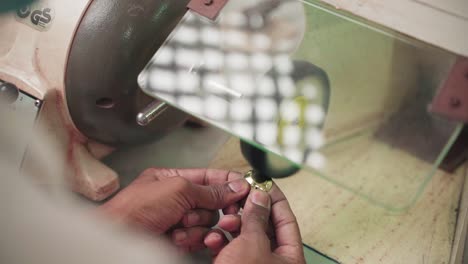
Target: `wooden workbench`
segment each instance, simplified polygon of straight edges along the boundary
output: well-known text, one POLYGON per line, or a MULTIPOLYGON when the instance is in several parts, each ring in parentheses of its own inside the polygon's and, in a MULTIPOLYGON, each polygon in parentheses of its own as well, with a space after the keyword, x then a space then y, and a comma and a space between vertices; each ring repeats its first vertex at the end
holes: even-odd
MULTIPOLYGON (((448 264, 450 259, 454 237, 460 195, 464 181, 466 171, 466 167, 460 169, 454 174, 447 174, 441 171, 437 172, 416 204, 403 213, 395 213, 374 205, 354 194, 349 192, 310 173, 303 171, 292 177, 276 181, 286 194, 298 219, 304 243, 341 263, 375 263, 448 264)), ((210 167, 236 170, 242 172, 249 171, 249 166, 240 153, 238 140, 231 139, 212 162, 210 167)))

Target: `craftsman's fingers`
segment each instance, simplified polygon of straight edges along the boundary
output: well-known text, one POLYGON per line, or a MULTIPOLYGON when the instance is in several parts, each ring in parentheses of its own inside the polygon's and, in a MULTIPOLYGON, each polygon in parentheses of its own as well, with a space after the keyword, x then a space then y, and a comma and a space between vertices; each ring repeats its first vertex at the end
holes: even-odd
POLYGON ((189 211, 183 216, 182 221, 182 226, 185 227, 193 227, 197 226, 210 227, 215 226, 219 219, 219 212, 220 211, 216 210, 194 209, 189 211))
POLYGON ((182 177, 188 180, 193 183, 203 185, 209 185, 222 184, 226 182, 238 179, 243 178, 242 174, 236 172, 224 170, 206 169, 179 169, 157 168, 151 168, 146 170, 138 177, 136 181, 145 181, 158 180, 163 178, 176 177, 182 177))
POLYGON ((211 231, 210 231, 206 237, 204 239, 204 245, 208 248, 209 248, 213 255, 215 256, 219 254, 219 253, 228 243, 229 242, 226 236, 221 230, 215 229, 211 231))
POLYGON ((257 190, 250 191, 250 193, 246 201, 241 219, 242 219, 241 235, 254 233, 264 237, 266 237, 266 233, 268 229, 269 217, 270 217, 271 201, 269 194, 265 192, 257 190))
POLYGON ((179 170, 179 175, 187 179, 196 184, 205 185, 213 185, 222 184, 228 181, 231 181, 244 178, 242 174, 237 172, 224 170, 208 169, 188 169, 186 170, 179 170))
POLYGON ((198 252, 205 249, 207 247, 204 244, 203 245, 189 246, 184 246, 178 247, 179 251, 184 254, 185 253, 191 253, 198 252))
POLYGON ((238 213, 240 209, 240 207, 238 203, 237 203, 230 205, 227 207, 223 209, 223 213, 226 215, 234 215, 238 214, 238 213))
POLYGON ((219 228, 220 228, 230 233, 235 237, 240 232, 241 226, 241 216, 239 215, 225 215, 219 220, 218 224, 219 228))
POLYGON ((247 196, 250 190, 250 186, 245 179, 239 179, 219 185, 213 185, 205 186, 194 184, 188 184, 186 190, 179 193, 184 196, 189 201, 191 201, 193 208, 200 208, 213 210, 225 208, 231 205, 236 203, 247 196))
POLYGON ((143 183, 147 183, 151 182, 158 181, 161 174, 160 174, 158 169, 151 168, 143 171, 132 183, 132 184, 143 183))
POLYGON ((185 228, 175 229, 172 233, 172 240, 175 245, 182 248, 200 248, 202 245, 204 248, 204 239, 205 237, 211 229, 203 227, 193 227, 189 228, 185 228))
POLYGON ((275 183, 269 193, 272 198, 271 211, 271 220, 273 225, 275 238, 277 246, 276 250, 278 254, 292 258, 296 258, 299 256, 303 256, 303 250, 301 237, 297 221, 295 216, 285 196, 275 183))

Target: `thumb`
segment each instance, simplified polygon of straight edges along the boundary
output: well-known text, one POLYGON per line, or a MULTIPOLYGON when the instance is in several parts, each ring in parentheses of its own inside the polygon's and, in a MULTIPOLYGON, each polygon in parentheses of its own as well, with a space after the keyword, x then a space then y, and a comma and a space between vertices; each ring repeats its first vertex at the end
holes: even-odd
POLYGON ((261 232, 266 234, 268 227, 269 219, 271 208, 271 199, 268 193, 258 190, 252 190, 248 197, 243 210, 242 219, 242 223, 241 234, 252 233, 256 233, 261 232))
POLYGON ((209 209, 213 210, 217 209, 221 209, 233 204, 245 198, 251 188, 248 182, 244 179, 239 179, 220 185, 210 185, 206 186, 193 184, 190 195, 195 203, 196 207, 205 209, 209 209))

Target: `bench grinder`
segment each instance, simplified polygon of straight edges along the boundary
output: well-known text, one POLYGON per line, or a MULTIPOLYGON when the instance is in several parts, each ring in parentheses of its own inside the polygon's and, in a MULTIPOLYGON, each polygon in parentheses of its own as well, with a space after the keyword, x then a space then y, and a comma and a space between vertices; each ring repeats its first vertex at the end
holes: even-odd
POLYGON ((322 176, 370 199, 400 209, 415 199, 443 160, 457 164, 467 155, 463 144, 454 144, 467 121, 466 100, 467 61, 466 39, 458 39, 467 21, 435 8, 419 7, 438 16, 436 21, 427 16, 415 18, 409 9, 394 11, 400 6, 383 9, 389 16, 368 15, 370 22, 351 14, 367 11, 346 6, 348 12, 343 12, 331 1, 227 0, 136 0, 81 0, 75 1, 41 0, 0 17, 0 68, 1 92, 9 103, 28 108, 38 114, 37 125, 45 128, 58 142, 67 166, 66 175, 74 190, 94 200, 103 200, 118 188, 118 175, 97 160, 119 146, 138 143, 157 138, 187 118, 180 109, 236 135, 250 144, 242 144, 243 153, 259 173, 259 181, 267 180, 266 176, 283 177, 295 172, 299 166, 315 169, 322 176), (391 177, 400 177, 405 189, 399 197, 386 190, 391 177), (398 160, 404 157, 406 165, 423 172, 415 176, 409 167, 401 170, 381 160, 398 160), (365 186, 356 186, 363 165, 374 172, 365 186), (369 148, 372 155, 362 158, 358 150, 363 147, 369 148), (405 14, 403 23, 385 19, 405 14), (432 31, 424 30, 427 23, 437 27, 432 31), (361 158, 359 164, 351 158, 361 158))
MULTIPOLYGON (((74 190, 93 200, 103 200, 119 188, 118 175, 98 160, 115 148, 127 144, 134 144, 157 139, 186 120, 186 114, 142 93, 137 84, 137 76, 169 34, 186 11, 187 1, 124 0, 120 1, 106 0, 102 1, 82 0, 44 0, 34 2, 15 11, 0 14, 0 89, 2 100, 18 113, 22 108, 27 115, 13 115, 24 120, 29 119, 30 124, 22 129, 32 131, 33 127, 41 127, 56 143, 57 151, 63 155, 64 174, 74 190)), ((28 167, 27 155, 17 159, 28 167)))

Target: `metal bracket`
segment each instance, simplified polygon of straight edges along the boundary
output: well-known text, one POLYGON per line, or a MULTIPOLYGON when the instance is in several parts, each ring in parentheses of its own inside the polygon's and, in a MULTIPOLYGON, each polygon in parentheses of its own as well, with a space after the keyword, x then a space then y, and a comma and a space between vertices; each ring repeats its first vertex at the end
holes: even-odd
POLYGON ((440 166, 443 170, 447 172, 452 173, 468 159, 468 126, 465 126, 457 139, 443 161, 440 166))
POLYGON ((430 112, 444 116, 453 120, 468 123, 468 58, 459 58, 454 65, 446 80, 441 87, 429 108, 430 112))
POLYGON ((215 20, 218 16, 225 5, 227 4, 228 0, 192 0, 188 3, 187 7, 191 10, 211 20, 215 20))
MULTIPOLYGON (((453 66, 446 80, 438 92, 429 108, 430 112, 443 116, 455 121, 463 122, 468 124, 468 58, 459 58, 453 66)), ((449 172, 453 172, 456 168, 466 160, 468 156, 468 128, 466 125, 462 132, 450 151, 449 152, 441 165, 441 168, 449 172)))

